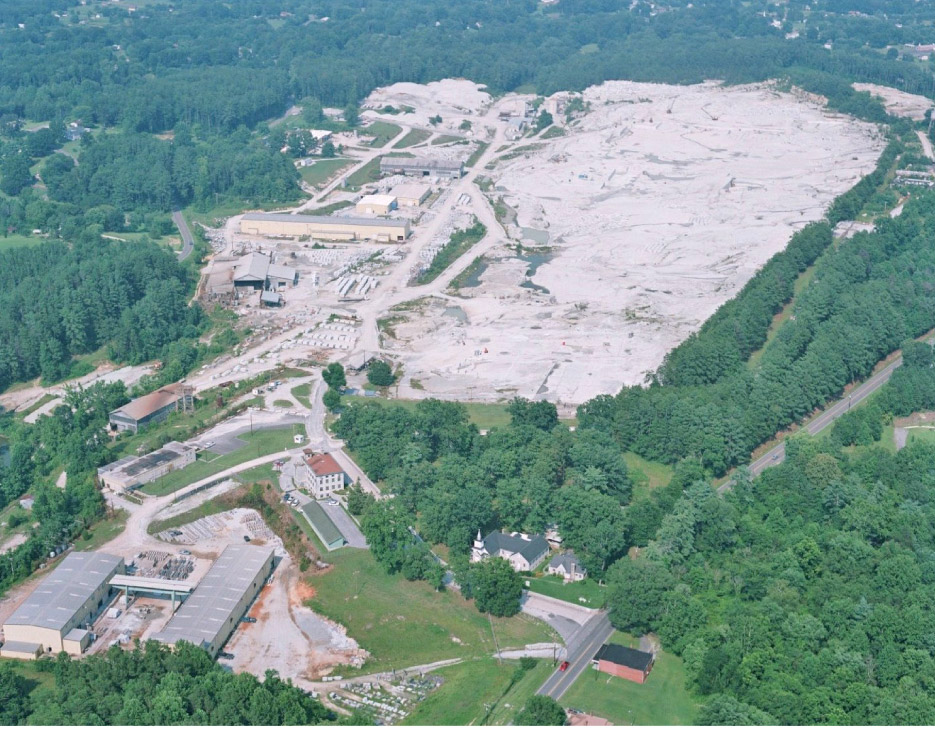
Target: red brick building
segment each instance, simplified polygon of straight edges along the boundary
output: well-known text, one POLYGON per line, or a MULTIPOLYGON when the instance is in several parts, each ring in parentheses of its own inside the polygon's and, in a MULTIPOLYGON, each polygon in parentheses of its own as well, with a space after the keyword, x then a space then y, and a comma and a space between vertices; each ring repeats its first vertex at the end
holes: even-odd
POLYGON ((652 668, 654 660, 653 654, 615 644, 604 644, 591 661, 601 671, 640 684, 644 683, 652 668))

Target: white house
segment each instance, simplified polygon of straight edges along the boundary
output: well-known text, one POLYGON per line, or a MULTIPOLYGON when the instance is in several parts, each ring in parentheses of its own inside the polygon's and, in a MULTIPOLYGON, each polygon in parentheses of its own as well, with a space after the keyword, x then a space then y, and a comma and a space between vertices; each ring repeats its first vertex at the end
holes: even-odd
POLYGON ((580 563, 575 555, 571 550, 552 558, 545 570, 547 574, 561 576, 565 582, 576 582, 585 579, 587 575, 587 570, 580 563))
POLYGON ((342 489, 346 482, 346 475, 342 468, 330 454, 313 454, 306 450, 305 468, 306 472, 306 483, 312 496, 321 499, 329 496, 335 491, 342 489))
POLYGON ((471 558, 471 562, 479 562, 492 557, 499 557, 508 560, 515 571, 531 571, 543 561, 548 554, 550 549, 545 539, 540 535, 528 535, 514 532, 508 534, 500 532, 493 532, 483 539, 479 530, 473 544, 471 558))

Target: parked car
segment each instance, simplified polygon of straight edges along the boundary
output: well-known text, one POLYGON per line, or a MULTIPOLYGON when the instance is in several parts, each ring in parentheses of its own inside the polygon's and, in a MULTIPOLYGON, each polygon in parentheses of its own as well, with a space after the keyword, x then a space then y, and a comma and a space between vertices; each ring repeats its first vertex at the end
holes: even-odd
POLYGON ((330 505, 335 506, 337 506, 339 502, 337 500, 333 499, 329 499, 327 503, 330 505))
POLYGON ((234 654, 222 651, 218 653, 218 658, 230 660, 232 660, 235 658, 234 654))
POLYGON ((251 538, 247 535, 244 535, 243 538, 244 542, 248 543, 251 542, 251 538))
POLYGON ((192 553, 188 550, 182 549, 184 550, 180 550, 180 554, 186 556, 190 556, 191 554, 192 553))
POLYGON ((241 618, 241 622, 247 623, 254 624, 258 621, 255 617, 247 616, 245 616, 241 618))
POLYGON ((563 671, 562 672, 566 671, 569 666, 569 662, 566 660, 567 661, 563 661, 559 667, 559 671, 563 671))

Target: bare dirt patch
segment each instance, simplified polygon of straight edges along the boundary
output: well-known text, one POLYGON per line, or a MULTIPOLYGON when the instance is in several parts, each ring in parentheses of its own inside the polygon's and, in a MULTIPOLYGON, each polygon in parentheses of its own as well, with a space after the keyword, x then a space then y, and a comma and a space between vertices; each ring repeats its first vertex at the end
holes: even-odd
POLYGON ((889 87, 866 83, 854 83, 853 88, 858 91, 865 91, 882 99, 887 112, 895 116, 907 117, 917 121, 925 118, 925 112, 933 106, 932 101, 924 96, 912 94, 889 87))

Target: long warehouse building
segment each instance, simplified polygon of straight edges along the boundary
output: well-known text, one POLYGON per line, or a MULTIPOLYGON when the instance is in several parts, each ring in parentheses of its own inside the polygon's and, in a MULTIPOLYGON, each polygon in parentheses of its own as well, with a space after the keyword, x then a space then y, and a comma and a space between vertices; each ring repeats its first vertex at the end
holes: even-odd
POLYGON ((123 558, 109 554, 93 552, 71 552, 36 588, 3 625, 4 642, 0 650, 1 657, 34 658, 44 653, 57 653, 65 651, 73 655, 80 655, 90 643, 91 635, 87 628, 113 598, 109 581, 117 574, 125 574, 125 564, 123 558))
POLYGON ((261 213, 249 213, 242 216, 240 225, 241 233, 251 235, 299 237, 304 236, 333 240, 373 240, 391 242, 405 241, 411 231, 408 220, 397 220, 382 218, 369 218, 261 213))
POLYGON ((199 584, 161 631, 151 636, 155 640, 171 645, 184 641, 203 648, 215 657, 227 641, 252 601, 256 598, 273 569, 274 550, 270 547, 234 544, 227 547, 199 584))

